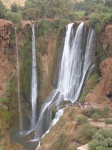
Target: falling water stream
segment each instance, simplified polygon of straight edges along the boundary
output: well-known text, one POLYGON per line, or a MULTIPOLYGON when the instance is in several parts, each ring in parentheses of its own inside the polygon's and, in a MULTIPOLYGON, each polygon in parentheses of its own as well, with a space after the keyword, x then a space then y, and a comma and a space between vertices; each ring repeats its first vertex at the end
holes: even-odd
POLYGON ((36 63, 37 65, 36 60, 36 56, 35 41, 35 27, 33 23, 32 26, 32 74, 31 89, 31 99, 32 109, 31 124, 31 129, 34 129, 36 122, 36 117, 37 115, 36 116, 37 102, 38 91, 37 84, 37 67, 36 63))
POLYGON ((17 81, 18 89, 17 87, 18 91, 18 101, 19 115, 19 119, 20 123, 19 124, 20 132, 22 135, 23 131, 23 122, 22 109, 21 101, 20 94, 20 72, 19 67, 20 69, 19 63, 19 59, 18 46, 17 32, 17 30, 15 27, 15 37, 16 47, 17 61, 17 81))

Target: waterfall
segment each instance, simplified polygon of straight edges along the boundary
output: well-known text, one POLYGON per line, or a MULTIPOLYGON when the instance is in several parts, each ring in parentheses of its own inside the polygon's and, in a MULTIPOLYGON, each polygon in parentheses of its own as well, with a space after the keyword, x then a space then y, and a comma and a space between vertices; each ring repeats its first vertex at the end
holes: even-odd
POLYGON ((37 82, 37 69, 36 60, 36 56, 35 41, 35 27, 33 23, 32 25, 32 74, 31 89, 31 99, 32 109, 31 124, 31 128, 32 130, 35 126, 36 122, 36 116, 37 102, 38 93, 37 82))
POLYGON ((15 36, 16 48, 17 62, 17 83, 18 89, 17 87, 18 91, 18 101, 19 115, 19 120, 20 124, 19 122, 20 133, 23 133, 23 123, 22 110, 21 102, 20 93, 20 72, 19 67, 20 69, 19 64, 19 59, 18 46, 17 32, 16 26, 15 29, 15 36))
POLYGON ((94 39, 95 35, 93 29, 90 29, 88 35, 87 40, 85 40, 84 31, 84 23, 82 22, 78 27, 74 37, 73 38, 74 32, 73 28, 75 24, 71 23, 66 26, 66 33, 65 37, 64 44, 62 51, 60 64, 58 64, 59 70, 57 82, 57 88, 52 91, 45 101, 41 109, 40 116, 36 125, 35 130, 35 135, 34 139, 39 140, 40 140, 42 136, 49 128, 51 124, 52 120, 52 111, 53 107, 57 107, 60 103, 62 101, 70 100, 73 103, 78 100, 78 99, 89 76, 93 68, 95 48, 94 45, 94 39), (84 47, 84 39, 86 43, 84 47))
POLYGON ((78 28, 76 32, 76 34, 72 42, 74 43, 72 45, 70 49, 70 34, 72 30, 73 24, 69 24, 68 27, 66 34, 66 35, 64 47, 62 58, 62 60, 59 73, 58 88, 60 92, 64 95, 64 100, 68 100, 75 101, 75 95, 79 86, 82 73, 82 56, 83 58, 82 51, 83 53, 82 41, 83 31, 84 23, 81 23, 78 28), (69 37, 67 34, 69 31, 69 37), (67 37, 68 40, 66 40, 67 37), (68 49, 67 47, 68 45, 68 49))

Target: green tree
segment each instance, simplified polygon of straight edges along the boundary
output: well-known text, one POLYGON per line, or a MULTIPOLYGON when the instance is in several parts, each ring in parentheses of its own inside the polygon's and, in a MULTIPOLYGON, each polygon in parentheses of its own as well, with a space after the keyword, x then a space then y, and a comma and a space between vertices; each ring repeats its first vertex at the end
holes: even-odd
POLYGON ((46 17, 49 18, 58 18, 62 17, 60 18, 66 17, 72 14, 71 11, 72 11, 72 7, 71 3, 67 0, 27 0, 25 4, 24 12, 23 13, 23 17, 26 19, 31 19, 46 18, 46 17))
POLYGON ((92 140, 89 145, 89 150, 112 150, 112 129, 100 129, 94 136, 92 140))
POLYGON ((79 143, 84 144, 85 144, 92 140, 92 139, 94 135, 97 130, 96 128, 88 123, 85 123, 81 125, 78 127, 78 134, 76 138, 79 143))
POLYGON ((18 12, 19 10, 19 8, 17 4, 15 3, 14 2, 11 6, 11 11, 14 12, 18 12))
POLYGON ((5 16, 6 9, 2 2, 0 0, 0 17, 1 19, 6 17, 5 16))

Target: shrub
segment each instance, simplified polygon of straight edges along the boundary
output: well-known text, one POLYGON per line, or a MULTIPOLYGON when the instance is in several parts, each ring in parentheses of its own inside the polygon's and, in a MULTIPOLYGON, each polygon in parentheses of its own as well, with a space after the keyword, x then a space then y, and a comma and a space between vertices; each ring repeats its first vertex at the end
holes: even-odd
POLYGON ((101 118, 102 116, 97 112, 96 112, 92 114, 91 118, 95 120, 97 120, 101 118))
POLYGON ((40 36, 44 36, 48 34, 51 30, 51 23, 47 20, 43 20, 39 22, 37 22, 38 26, 38 35, 40 36))
POLYGON ((77 141, 82 144, 85 144, 92 140, 92 139, 94 135, 97 130, 95 127, 87 123, 84 124, 80 126, 79 126, 78 130, 79 130, 77 137, 77 141))
POLYGON ((105 119, 105 124, 112 124, 112 119, 105 119))
POLYGON ((108 106, 104 106, 103 110, 102 111, 102 116, 105 118, 107 118, 109 115, 110 110, 108 106))
POLYGON ((105 106, 103 109, 97 108, 92 107, 84 109, 83 112, 84 115, 91 118, 96 120, 102 117, 103 118, 105 118, 109 116, 109 112, 110 110, 108 106, 105 106))
POLYGON ((77 120, 77 124, 80 125, 84 124, 82 123, 87 123, 88 121, 86 116, 80 115, 82 116, 78 116, 77 120))
POLYGON ((6 16, 7 19, 12 21, 14 23, 20 23, 22 19, 22 17, 20 13, 10 12, 12 11, 7 11, 6 16))
POLYGON ((105 27, 108 23, 112 23, 112 14, 111 13, 107 13, 97 14, 95 13, 90 16, 89 25, 93 27, 93 29, 94 27, 97 34, 98 34, 103 31, 105 27))
POLYGON ((112 129, 100 129, 95 135, 91 142, 90 142, 89 146, 89 150, 111 150, 112 148, 112 129))
POLYGON ((91 117, 93 113, 94 115, 95 111, 95 108, 91 107, 90 107, 88 108, 87 108, 83 110, 83 114, 88 117, 91 117))
POLYGON ((3 150, 3 148, 4 147, 0 146, 0 150, 3 150))
POLYGON ((0 110, 0 118, 1 118, 6 122, 7 126, 7 128, 9 128, 13 120, 12 119, 12 113, 10 111, 6 110, 0 110))

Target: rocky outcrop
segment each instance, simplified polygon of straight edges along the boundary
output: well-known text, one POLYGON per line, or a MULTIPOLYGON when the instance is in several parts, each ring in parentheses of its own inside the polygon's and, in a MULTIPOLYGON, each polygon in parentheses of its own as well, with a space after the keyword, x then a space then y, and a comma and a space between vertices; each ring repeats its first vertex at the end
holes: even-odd
MULTIPOLYGON (((39 58, 38 65, 40 67, 38 67, 40 74, 39 78, 40 86, 40 94, 39 94, 41 98, 42 102, 47 97, 50 92, 52 88, 54 77, 54 76, 56 72, 56 63, 58 51, 56 48, 57 46, 57 36, 53 34, 50 34, 47 38, 47 40, 44 40, 44 44, 46 41, 45 47, 46 53, 45 51, 42 55, 42 53, 39 53, 39 57, 37 58, 39 58)), ((37 41, 38 43, 39 38, 37 41)), ((41 46, 40 48, 42 48, 41 46)), ((42 43, 41 44, 42 46, 42 43)))
POLYGON ((0 98, 3 97, 7 96, 6 95, 6 84, 7 80, 11 74, 10 74, 11 72, 15 73, 15 67, 12 63, 14 55, 14 50, 13 48, 15 47, 12 47, 12 43, 11 39, 12 41, 11 32, 11 28, 15 27, 14 26, 12 22, 10 21, 8 21, 0 19, 0 98))
POLYGON ((14 25, 11 21, 5 20, 0 19, 0 149, 7 150, 14 150, 12 149, 22 150, 22 146, 16 143, 12 144, 10 142, 9 133, 7 129, 15 122, 16 122, 14 118, 17 118, 18 116, 17 101, 17 94, 15 94, 16 89, 15 86, 17 85, 16 80, 16 59, 15 40, 15 32, 14 25))
POLYGON ((87 101, 90 103, 97 102, 95 103, 100 103, 105 102, 103 103, 107 102, 106 103, 108 102, 109 103, 111 99, 112 101, 112 58, 108 58, 100 64, 101 77, 99 82, 93 91, 87 95, 86 100, 87 101))
POLYGON ((112 25, 107 25, 105 29, 101 34, 99 38, 100 38, 100 42, 101 41, 103 46, 103 50, 104 50, 108 57, 112 56, 112 25))

